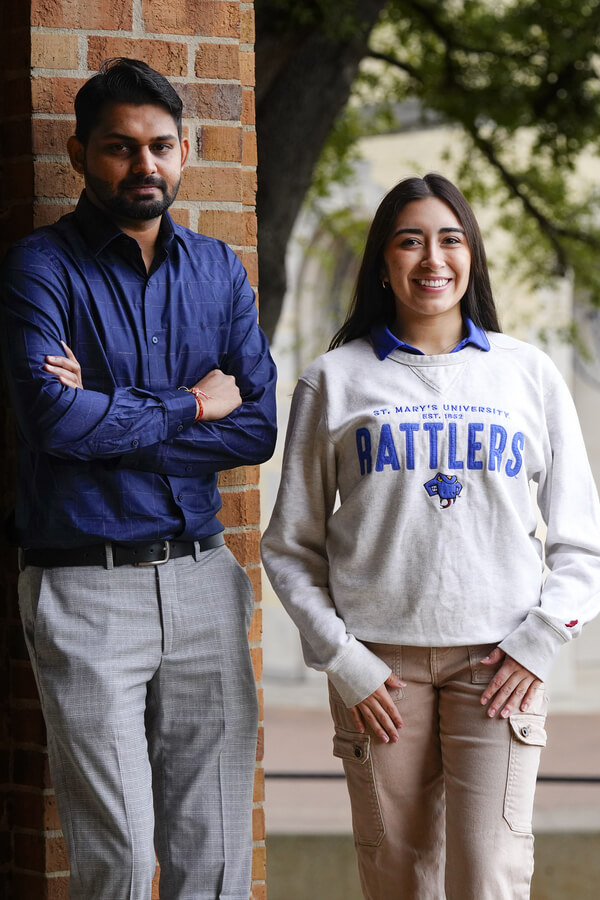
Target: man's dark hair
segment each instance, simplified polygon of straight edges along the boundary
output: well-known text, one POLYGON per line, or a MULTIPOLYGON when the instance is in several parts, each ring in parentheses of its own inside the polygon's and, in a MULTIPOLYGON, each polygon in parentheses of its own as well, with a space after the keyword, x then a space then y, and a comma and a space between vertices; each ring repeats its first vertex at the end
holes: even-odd
POLYGON ((124 58, 113 58, 103 62, 98 73, 87 81, 78 92, 75 99, 76 127, 75 135, 80 142, 85 145, 89 138, 90 133, 99 121, 103 107, 110 103, 127 103, 135 105, 152 104, 164 107, 174 119, 180 140, 182 133, 182 101, 167 79, 140 60, 124 58))

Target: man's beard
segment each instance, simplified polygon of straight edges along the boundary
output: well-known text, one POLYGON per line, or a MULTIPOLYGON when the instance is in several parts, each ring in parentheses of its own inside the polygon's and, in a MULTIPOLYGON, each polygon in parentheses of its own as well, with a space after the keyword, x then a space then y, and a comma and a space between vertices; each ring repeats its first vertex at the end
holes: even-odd
POLYGON ((158 176, 135 176, 125 179, 119 183, 116 192, 111 192, 106 182, 96 176, 86 172, 86 183, 106 210, 119 218, 141 220, 148 220, 159 218, 172 204, 178 192, 180 179, 170 192, 166 180, 158 176), (126 195, 126 189, 141 186, 151 186, 157 188, 163 193, 159 199, 128 199, 126 195))

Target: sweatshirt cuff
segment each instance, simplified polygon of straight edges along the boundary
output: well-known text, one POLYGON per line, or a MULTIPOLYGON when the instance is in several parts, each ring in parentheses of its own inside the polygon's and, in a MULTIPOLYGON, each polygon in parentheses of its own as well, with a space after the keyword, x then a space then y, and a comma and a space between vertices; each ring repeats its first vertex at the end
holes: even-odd
POLYGON ((384 683, 392 672, 389 666, 373 653, 359 641, 355 639, 352 645, 334 665, 326 670, 327 676, 341 697, 347 707, 354 706, 369 696, 384 683))
POLYGON ((559 627, 552 624, 535 608, 528 615, 524 621, 498 645, 500 649, 530 671, 542 681, 546 681, 550 673, 553 664, 561 648, 569 640, 569 635, 564 633, 559 627))

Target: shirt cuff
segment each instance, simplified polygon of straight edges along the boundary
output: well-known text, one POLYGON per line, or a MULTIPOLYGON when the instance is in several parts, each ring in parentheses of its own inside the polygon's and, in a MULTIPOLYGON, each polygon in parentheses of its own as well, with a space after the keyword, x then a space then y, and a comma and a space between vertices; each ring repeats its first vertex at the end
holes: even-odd
POLYGON ((197 405, 195 396, 187 391, 176 389, 167 390, 155 394, 164 406, 167 414, 167 431, 166 440, 176 437, 196 422, 197 405))

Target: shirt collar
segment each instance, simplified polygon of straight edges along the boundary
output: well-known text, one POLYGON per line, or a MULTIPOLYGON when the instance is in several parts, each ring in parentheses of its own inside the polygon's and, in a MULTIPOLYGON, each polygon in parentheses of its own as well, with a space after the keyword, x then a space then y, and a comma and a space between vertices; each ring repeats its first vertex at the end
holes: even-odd
MULTIPOLYGON (((379 323, 372 327, 371 334, 376 354, 380 360, 386 359, 392 351, 397 349, 416 355, 425 355, 421 350, 410 345, 397 338, 384 323, 379 323)), ((485 352, 490 351, 490 344, 484 330, 475 325, 469 317, 463 320, 468 333, 451 352, 455 353, 470 344, 485 352)))
MULTIPOLYGON (((94 254, 97 255, 107 248, 110 243, 119 238, 134 240, 124 233, 105 212, 93 204, 88 198, 84 189, 81 195, 74 213, 77 224, 86 242, 94 254)), ((172 219, 169 213, 165 212, 162 217, 158 240, 158 245, 166 250, 172 239, 176 238, 185 245, 182 236, 176 230, 172 219)))

